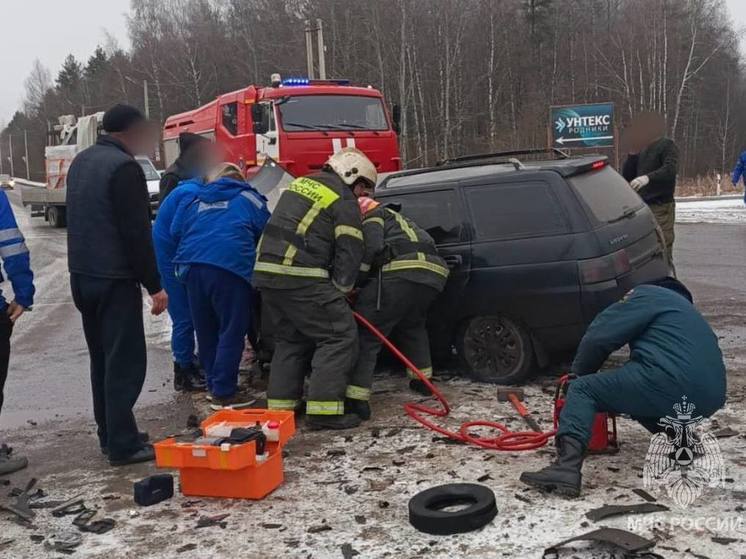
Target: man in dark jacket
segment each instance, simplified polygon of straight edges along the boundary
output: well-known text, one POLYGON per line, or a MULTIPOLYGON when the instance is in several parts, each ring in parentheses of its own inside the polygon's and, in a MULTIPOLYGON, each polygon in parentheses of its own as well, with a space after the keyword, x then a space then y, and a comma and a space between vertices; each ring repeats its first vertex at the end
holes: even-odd
POLYGON ((601 412, 628 414, 652 432, 661 431, 662 421, 683 398, 696 407, 697 415, 709 417, 724 405, 726 394, 726 371, 716 335, 692 303, 691 295, 685 286, 673 278, 663 278, 634 288, 620 301, 606 309, 595 318, 579 345, 571 370, 578 378, 571 380, 555 438, 557 461, 539 472, 523 472, 521 481, 537 488, 575 497, 580 493, 583 456, 590 438, 595 414, 601 412), (630 358, 624 365, 616 369, 598 372, 611 353, 627 344, 630 348, 630 358))
POLYGON ((275 344, 267 395, 269 409, 295 409, 300 407, 305 376, 311 372, 306 409, 308 423, 313 428, 345 429, 360 425, 360 418, 352 413, 345 414, 344 405, 348 376, 357 356, 358 342, 356 323, 345 297, 354 287, 363 255, 363 237, 360 213, 354 192, 362 183, 372 188, 376 182, 377 175, 374 164, 358 149, 346 148, 331 157, 321 171, 295 180, 281 196, 265 229, 258 247, 253 283, 261 290, 264 309, 272 322, 275 344))
POLYGON ((142 285, 152 298, 152 314, 157 315, 166 310, 167 296, 161 287, 152 242, 147 184, 142 169, 133 156, 145 152, 153 145, 150 126, 138 110, 128 105, 116 105, 105 113, 102 124, 105 132, 94 145, 78 154, 71 165, 67 179, 68 254, 73 299, 82 316, 84 332, 90 355, 94 411, 100 445, 113 466, 152 460, 154 456, 152 447, 145 445, 146 435, 139 432, 132 410, 140 394, 146 373, 146 351, 142 310, 142 285))
POLYGON ((179 155, 172 165, 168 167, 161 178, 159 186, 159 202, 162 203, 166 197, 180 182, 198 177, 203 177, 212 164, 212 157, 213 143, 208 139, 195 133, 184 132, 179 135, 178 143, 179 147, 179 155))
POLYGON ((675 235, 674 231, 675 217, 675 201, 674 196, 678 165, 678 150, 672 139, 665 137, 666 123, 662 115, 655 113, 642 113, 633 121, 630 132, 630 152, 623 166, 622 175, 639 194, 652 211, 664 235, 669 262, 672 263, 672 252, 675 235))

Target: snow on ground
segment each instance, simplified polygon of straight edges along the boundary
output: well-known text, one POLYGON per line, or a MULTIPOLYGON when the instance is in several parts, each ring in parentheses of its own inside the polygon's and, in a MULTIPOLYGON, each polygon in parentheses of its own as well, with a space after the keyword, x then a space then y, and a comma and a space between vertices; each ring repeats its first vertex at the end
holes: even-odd
POLYGON ((746 223, 746 205, 742 197, 739 198, 698 200, 694 199, 689 199, 677 201, 676 210, 676 223, 713 223, 717 224, 746 223))

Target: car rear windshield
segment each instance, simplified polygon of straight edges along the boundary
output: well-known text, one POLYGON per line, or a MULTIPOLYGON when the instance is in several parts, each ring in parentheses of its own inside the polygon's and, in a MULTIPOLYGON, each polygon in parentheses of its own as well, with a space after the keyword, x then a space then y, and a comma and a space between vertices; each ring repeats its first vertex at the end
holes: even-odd
POLYGON ((152 163, 149 159, 137 159, 137 161, 140 165, 145 175, 146 181, 156 180, 160 180, 160 175, 152 163))
POLYGON ((373 97, 342 95, 300 95, 287 98, 277 104, 282 117, 282 125, 284 130, 293 132, 317 130, 343 130, 347 131, 364 130, 388 130, 388 124, 380 98, 373 97))
POLYGON ((570 183, 585 203, 590 212, 599 222, 608 223, 623 217, 626 212, 639 209, 644 204, 638 195, 618 173, 608 166, 600 170, 588 172, 568 179, 570 183))

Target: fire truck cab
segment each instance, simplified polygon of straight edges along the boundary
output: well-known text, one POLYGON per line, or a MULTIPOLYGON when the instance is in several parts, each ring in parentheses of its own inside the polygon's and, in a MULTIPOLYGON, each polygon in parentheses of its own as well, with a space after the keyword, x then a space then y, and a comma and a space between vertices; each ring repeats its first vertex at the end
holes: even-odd
POLYGON ((295 78, 283 80, 275 73, 270 87, 251 86, 226 94, 199 108, 169 117, 164 124, 163 137, 166 166, 178 158, 178 135, 183 132, 191 132, 210 138, 225 150, 225 159, 248 169, 261 166, 267 157, 278 162, 293 175, 300 176, 320 169, 331 154, 345 147, 356 147, 368 155, 380 173, 401 170, 401 162, 397 140, 399 107, 394 108, 394 119, 388 114, 381 92, 373 88, 351 86, 347 80, 312 80, 295 78))

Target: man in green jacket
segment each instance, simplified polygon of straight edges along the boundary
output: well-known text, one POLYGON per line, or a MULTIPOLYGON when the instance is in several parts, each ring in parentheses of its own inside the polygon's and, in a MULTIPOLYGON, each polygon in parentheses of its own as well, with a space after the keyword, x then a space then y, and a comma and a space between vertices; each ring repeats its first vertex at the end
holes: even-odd
POLYGON ((724 405, 726 397, 726 372, 716 335, 692 303, 691 295, 685 286, 674 278, 666 278, 633 288, 622 300, 607 308, 595 318, 580 343, 570 371, 579 378, 571 380, 555 438, 557 461, 539 472, 524 472, 519 479, 531 486, 573 497, 580 494, 583 457, 590 437, 595 414, 601 412, 630 415, 651 432, 661 431, 660 422, 683 397, 696 406, 698 416, 709 417, 724 405), (611 353, 627 344, 630 348, 630 359, 620 368, 598 372, 611 353))

